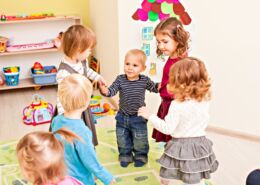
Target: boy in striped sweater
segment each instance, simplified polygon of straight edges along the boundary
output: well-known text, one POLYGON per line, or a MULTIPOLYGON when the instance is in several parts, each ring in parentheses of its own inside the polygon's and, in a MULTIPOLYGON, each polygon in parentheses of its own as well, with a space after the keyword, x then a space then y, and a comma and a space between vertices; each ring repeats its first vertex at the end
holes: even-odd
POLYGON ((127 167, 130 163, 134 161, 134 167, 141 167, 148 162, 147 161, 149 148, 147 133, 147 120, 137 115, 138 109, 145 105, 145 91, 148 90, 152 92, 158 93, 158 88, 159 84, 153 82, 150 78, 146 76, 141 74, 145 69, 146 55, 142 50, 134 49, 127 52, 124 63, 124 70, 125 74, 118 75, 116 79, 108 89, 105 85, 100 83, 99 85, 101 92, 104 96, 110 97, 115 96, 119 91, 119 110, 115 118, 116 120, 116 131, 117 141, 119 153, 119 159, 121 167, 127 167))

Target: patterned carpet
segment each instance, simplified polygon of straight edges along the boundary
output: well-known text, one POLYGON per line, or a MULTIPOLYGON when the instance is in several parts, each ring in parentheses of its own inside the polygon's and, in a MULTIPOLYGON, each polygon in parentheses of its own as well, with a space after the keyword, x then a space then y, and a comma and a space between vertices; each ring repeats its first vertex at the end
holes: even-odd
MULTIPOLYGON (((134 167, 132 163, 126 168, 120 167, 118 160, 118 154, 116 141, 115 136, 115 122, 113 116, 108 116, 98 119, 97 131, 99 142, 97 149, 96 147, 98 157, 100 161, 115 177, 118 185, 138 185, 142 184, 151 185, 159 185, 159 176, 158 178, 159 166, 156 161, 161 155, 163 151, 163 144, 154 143, 151 139, 150 141, 150 145, 149 160, 148 164, 143 167, 139 168, 134 167)), ((27 183, 22 177, 18 166, 17 161, 15 154, 15 148, 17 141, 0 142, 0 184, 5 185, 22 185, 27 183)), ((102 184, 99 180, 96 184, 100 185, 102 184)), ((151 133, 151 128, 148 132, 151 133)))

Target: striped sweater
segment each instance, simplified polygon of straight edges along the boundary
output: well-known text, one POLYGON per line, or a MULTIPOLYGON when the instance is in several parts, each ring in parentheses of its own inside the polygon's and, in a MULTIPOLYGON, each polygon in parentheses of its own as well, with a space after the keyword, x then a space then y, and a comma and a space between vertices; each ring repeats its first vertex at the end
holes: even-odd
POLYGON ((107 96, 110 97, 116 95, 119 90, 119 111, 124 114, 127 115, 136 115, 139 108, 143 106, 145 106, 145 91, 148 90, 152 92, 158 93, 158 84, 153 82, 150 78, 144 75, 139 75, 139 79, 134 81, 132 81, 128 80, 125 74, 124 74, 117 76, 117 78, 116 79, 108 89, 108 93, 107 96))

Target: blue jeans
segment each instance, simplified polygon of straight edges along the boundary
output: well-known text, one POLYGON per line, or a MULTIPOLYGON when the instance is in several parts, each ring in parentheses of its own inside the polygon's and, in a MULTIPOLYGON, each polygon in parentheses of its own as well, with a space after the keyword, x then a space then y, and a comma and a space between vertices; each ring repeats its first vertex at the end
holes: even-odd
POLYGON ((119 158, 120 162, 133 162, 133 158, 135 160, 139 160, 146 163, 147 161, 149 149, 148 139, 147 134, 147 120, 139 116, 133 115, 134 116, 125 115, 119 112, 118 112, 115 118, 117 122, 116 123, 116 131, 117 141, 119 153, 119 158))

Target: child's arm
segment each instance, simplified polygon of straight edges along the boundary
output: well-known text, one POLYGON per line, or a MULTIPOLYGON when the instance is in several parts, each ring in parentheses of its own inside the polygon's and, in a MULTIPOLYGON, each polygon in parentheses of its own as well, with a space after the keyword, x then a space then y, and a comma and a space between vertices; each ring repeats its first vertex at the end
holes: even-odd
POLYGON ((152 81, 148 76, 147 78, 146 89, 150 91, 151 92, 153 92, 158 93, 159 89, 160 83, 156 83, 152 81))
POLYGON ((109 88, 108 88, 103 85, 100 86, 100 88, 102 95, 109 97, 115 96, 119 90, 120 86, 120 77, 121 79, 120 75, 119 75, 109 88))
POLYGON ((108 86, 106 86, 100 82, 97 83, 99 83, 99 87, 100 91, 103 96, 107 96, 109 92, 108 88, 106 87, 108 86))
POLYGON ((94 149, 94 147, 92 143, 92 138, 84 132, 85 133, 80 135, 81 137, 84 141, 75 141, 76 143, 76 148, 79 156, 81 160, 85 167, 106 185, 113 184, 114 180, 114 179, 111 173, 108 172, 100 163, 97 158, 96 153, 94 149))
POLYGON ((172 104, 174 103, 172 103, 166 116, 164 120, 159 118, 159 117, 154 114, 151 114, 149 111, 146 107, 141 107, 138 111, 138 116, 141 116, 147 119, 149 120, 147 121, 152 123, 154 128, 165 134, 169 135, 173 133, 179 123, 179 115, 175 105, 173 107, 172 104))

